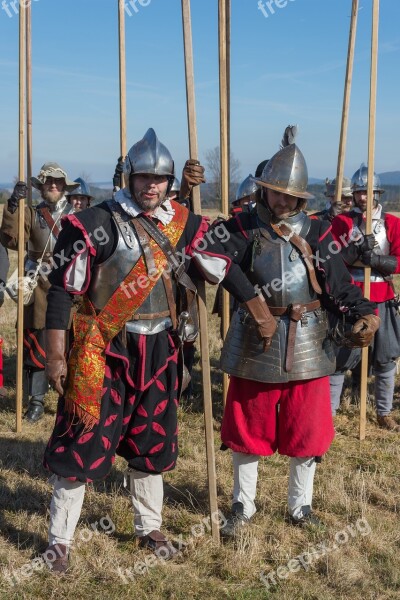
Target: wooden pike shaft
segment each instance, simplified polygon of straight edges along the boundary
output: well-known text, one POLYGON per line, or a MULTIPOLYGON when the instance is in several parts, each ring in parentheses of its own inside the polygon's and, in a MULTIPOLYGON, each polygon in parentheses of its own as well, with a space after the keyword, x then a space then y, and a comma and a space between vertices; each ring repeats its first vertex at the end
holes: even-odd
MULTIPOLYGON (((229 210, 229 167, 230 145, 230 21, 231 5, 230 0, 219 0, 218 7, 219 39, 219 87, 220 109, 220 156, 221 196, 221 213, 228 216, 229 210)), ((230 317, 230 300, 229 295, 224 289, 223 293, 222 316, 222 334, 224 340, 229 327, 230 317)), ((224 372, 223 377, 223 402, 225 406, 228 386, 228 376, 224 372)))
POLYGON ((26 125, 27 135, 26 139, 27 149, 27 178, 28 192, 27 201, 29 206, 32 206, 32 186, 31 182, 32 170, 32 69, 31 20, 31 4, 27 4, 25 9, 26 11, 26 125))
POLYGON ((127 153, 126 115, 126 57, 125 34, 125 4, 124 0, 118 0, 118 13, 119 35, 119 89, 120 111, 120 156, 125 157, 127 153))
POLYGON ((345 154, 347 138, 348 122, 353 70, 357 23, 359 0, 352 0, 352 10, 350 26, 348 50, 345 83, 343 102, 341 128, 339 146, 336 178, 335 199, 335 203, 340 203, 342 194, 342 184, 344 172, 345 154))
MULTIPOLYGON (((378 55, 379 6, 379 0, 373 0, 372 27, 371 58, 370 94, 369 117, 368 156, 368 183, 367 200, 366 223, 366 234, 370 234, 372 230, 373 185, 375 157, 376 113, 377 77, 378 55)), ((366 433, 366 408, 367 388, 368 366, 368 348, 362 349, 362 360, 360 394, 360 416, 359 439, 364 441, 366 433)), ((370 280, 371 270, 369 266, 364 269, 364 297, 370 298, 370 280)))
MULTIPOLYGON (((206 290, 204 281, 197 284, 198 292, 198 300, 200 327, 200 344, 204 410, 205 432, 207 466, 211 523, 213 540, 218 544, 219 540, 217 489, 212 404, 209 350, 207 323, 206 290)), ((182 0, 182 14, 186 83, 187 111, 189 138, 189 148, 190 158, 198 161, 198 151, 194 83, 193 51, 191 21, 190 0, 182 0)), ((192 195, 193 203, 193 209, 196 214, 201 214, 200 188, 198 186, 193 189, 192 195)))
MULTIPOLYGON (((20 4, 19 11, 19 159, 18 176, 21 181, 25 180, 25 135, 26 85, 26 10, 24 4, 20 4)), ((23 374, 23 297, 21 286, 19 286, 17 312, 17 359, 16 382, 16 432, 20 434, 22 427, 23 374)), ((18 221, 18 281, 21 282, 24 275, 24 256, 25 252, 24 231, 25 202, 22 199, 19 204, 18 221)))

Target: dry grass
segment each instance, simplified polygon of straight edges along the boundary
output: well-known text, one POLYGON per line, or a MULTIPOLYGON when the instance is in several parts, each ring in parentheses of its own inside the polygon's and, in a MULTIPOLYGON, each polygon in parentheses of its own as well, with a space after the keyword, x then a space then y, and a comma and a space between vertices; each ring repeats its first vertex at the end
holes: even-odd
MULTIPOLYGON (((38 571, 24 578, 19 570, 45 549, 51 488, 41 464, 44 447, 52 429, 56 400, 53 393, 48 394, 46 418, 34 427, 24 424, 22 435, 12 433, 14 424, 15 308, 8 302, 0 312, 0 327, 5 340, 6 379, 9 399, 0 409, 0 599, 90 598, 105 599, 159 598, 179 600, 208 598, 246 600, 271 599, 292 600, 340 599, 387 600, 400 598, 399 453, 399 436, 376 428, 372 405, 368 407, 367 440, 361 444, 357 438, 357 408, 348 402, 336 421, 338 434, 329 453, 318 468, 315 485, 314 508, 326 525, 320 529, 305 531, 291 527, 286 521, 286 505, 288 458, 277 456, 261 461, 257 502, 258 511, 253 524, 237 542, 214 547, 209 534, 196 537, 202 519, 207 518, 208 502, 201 402, 197 397, 192 404, 182 404, 179 415, 181 454, 177 469, 165 476, 166 499, 164 513, 165 530, 175 537, 182 536, 189 544, 181 559, 173 563, 160 563, 139 575, 148 553, 138 549, 132 534, 132 511, 129 498, 123 487, 124 460, 118 459, 107 481, 88 486, 81 519, 76 538, 78 542, 87 535, 91 524, 109 514, 116 529, 110 536, 104 533, 94 534, 89 542, 81 541, 73 554, 71 571, 68 577, 57 578, 47 571, 38 571), (307 571, 302 568, 268 590, 260 579, 260 572, 268 573, 286 565, 289 559, 309 551, 320 541, 333 546, 336 534, 362 517, 367 520, 372 532, 366 536, 356 535, 333 551, 314 561, 307 571), (13 587, 4 576, 13 571, 21 580, 13 587), (125 572, 131 570, 131 579, 125 572)), ((216 369, 220 342, 217 319, 209 317, 215 420, 215 446, 219 447, 219 421, 221 413, 221 379, 216 369)), ((232 478, 229 452, 217 451, 219 507, 226 514, 230 505, 232 478)), ((199 374, 197 366, 195 391, 199 394, 199 374)), ((400 416, 398 405, 399 388, 396 392, 396 417, 400 416)), ((215 290, 209 290, 210 307, 215 290)))

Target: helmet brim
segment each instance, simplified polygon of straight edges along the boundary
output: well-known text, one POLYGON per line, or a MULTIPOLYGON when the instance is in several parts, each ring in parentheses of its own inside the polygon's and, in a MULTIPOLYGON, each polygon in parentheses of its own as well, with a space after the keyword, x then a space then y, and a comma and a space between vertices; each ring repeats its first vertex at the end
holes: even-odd
POLYGON ((316 197, 308 192, 302 192, 294 190, 292 191, 287 189, 280 186, 270 184, 265 182, 258 178, 253 178, 253 180, 257 185, 276 191, 295 197, 299 198, 306 199, 306 200, 315 198, 316 197))

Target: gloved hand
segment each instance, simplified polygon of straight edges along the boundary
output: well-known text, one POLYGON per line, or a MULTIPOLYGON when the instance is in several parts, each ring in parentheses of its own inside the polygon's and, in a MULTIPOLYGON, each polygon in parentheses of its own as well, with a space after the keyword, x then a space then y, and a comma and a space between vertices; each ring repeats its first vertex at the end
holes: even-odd
POLYGON ((51 387, 57 391, 61 396, 64 395, 67 372, 67 365, 65 357, 65 342, 66 332, 63 330, 47 329, 45 332, 46 358, 46 365, 45 370, 51 387))
POLYGON ((358 241, 354 243, 357 247, 359 252, 359 256, 360 256, 364 253, 372 250, 375 246, 376 242, 374 234, 366 234, 358 241))
POLYGON ((363 253, 361 257, 361 261, 366 265, 378 271, 384 275, 388 275, 392 274, 396 271, 397 267, 397 258, 394 256, 377 255, 370 250, 370 251, 363 253))
POLYGON ((189 159, 186 162, 182 172, 181 184, 180 193, 180 201, 188 198, 193 187, 205 182, 204 173, 204 167, 196 160, 189 159))
POLYGON ((17 209, 19 205, 20 200, 27 197, 27 187, 26 183, 22 181, 18 181, 15 186, 12 194, 8 200, 8 209, 13 215, 17 209))
POLYGON ((0 308, 4 303, 5 295, 4 288, 4 284, 2 284, 0 291, 0 308))
POLYGON ((120 156, 118 160, 113 178, 113 186, 114 188, 118 187, 121 188, 122 186, 122 174, 124 170, 124 157, 120 156))
POLYGON ((370 314, 362 317, 354 324, 350 332, 346 333, 345 336, 349 341, 351 347, 365 347, 370 345, 373 339, 375 333, 378 329, 380 324, 380 318, 374 314, 370 314))
POLYGON ((256 297, 244 303, 245 304, 249 312, 257 324, 258 332, 264 343, 263 348, 264 352, 268 351, 271 345, 273 336, 277 328, 277 324, 269 309, 267 304, 262 296, 256 296, 256 297))

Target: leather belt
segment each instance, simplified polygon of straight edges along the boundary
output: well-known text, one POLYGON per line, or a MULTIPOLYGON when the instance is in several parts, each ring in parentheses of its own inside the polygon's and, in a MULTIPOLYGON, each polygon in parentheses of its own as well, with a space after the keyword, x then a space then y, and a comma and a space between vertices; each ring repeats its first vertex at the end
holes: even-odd
POLYGON ((150 313, 144 314, 136 313, 132 316, 131 320, 133 321, 142 320, 150 320, 158 318, 166 317, 170 317, 170 312, 171 311, 168 310, 157 313, 150 313))
POLYGON ((273 316, 281 316, 286 314, 290 317, 290 312, 293 306, 302 306, 302 313, 310 312, 316 310, 321 306, 320 300, 316 300, 309 303, 303 304, 299 304, 291 305, 283 307, 268 306, 270 311, 273 316))

